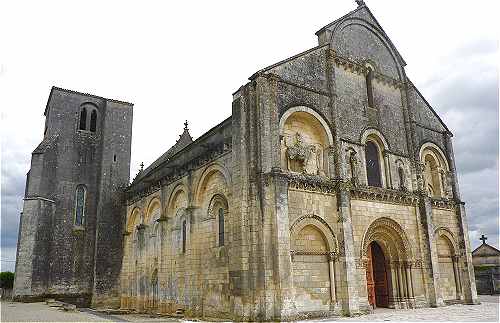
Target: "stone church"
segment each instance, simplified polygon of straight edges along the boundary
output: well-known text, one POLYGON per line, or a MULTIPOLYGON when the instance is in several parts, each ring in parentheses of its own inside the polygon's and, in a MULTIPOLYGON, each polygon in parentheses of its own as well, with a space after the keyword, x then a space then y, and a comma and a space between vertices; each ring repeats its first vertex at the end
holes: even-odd
POLYGON ((398 309, 441 306, 452 303, 476 304, 477 299, 464 204, 460 196, 452 143, 452 134, 405 73, 406 63, 368 7, 360 0, 356 9, 316 31, 319 45, 254 73, 233 95, 232 115, 194 141, 186 125, 176 144, 129 182, 132 117, 132 104, 53 87, 45 110, 46 130, 43 140, 33 152, 21 218, 14 293, 18 301, 54 297, 92 307, 113 307, 137 312, 178 313, 193 317, 215 317, 233 320, 282 320, 325 315, 353 315, 381 307, 398 309))

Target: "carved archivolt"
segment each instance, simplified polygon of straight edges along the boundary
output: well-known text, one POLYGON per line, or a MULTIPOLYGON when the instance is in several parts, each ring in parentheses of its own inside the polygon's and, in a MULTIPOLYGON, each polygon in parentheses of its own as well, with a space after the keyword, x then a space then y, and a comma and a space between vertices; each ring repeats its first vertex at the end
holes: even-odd
POLYGON ((368 228, 364 236, 361 253, 361 257, 367 257, 368 246, 369 246, 371 242, 376 241, 385 249, 389 252, 389 256, 395 257, 396 256, 408 260, 412 260, 412 251, 406 234, 400 225, 395 221, 384 216, 373 221, 371 225, 368 228))

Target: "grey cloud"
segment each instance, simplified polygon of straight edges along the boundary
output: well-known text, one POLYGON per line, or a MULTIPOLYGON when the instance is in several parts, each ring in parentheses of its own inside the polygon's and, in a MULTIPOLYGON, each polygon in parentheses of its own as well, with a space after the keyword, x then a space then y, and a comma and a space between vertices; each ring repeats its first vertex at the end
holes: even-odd
POLYGON ((498 95, 498 68, 490 58, 498 49, 498 43, 490 40, 479 40, 463 46, 452 52, 447 58, 448 64, 439 72, 439 76, 431 79, 424 85, 423 93, 430 93, 429 100, 434 107, 454 134, 454 148, 462 198, 466 203, 471 244, 474 247, 480 244, 478 237, 482 234, 488 235, 490 244, 498 246, 499 223, 498 160, 499 156, 498 125, 499 106, 498 95))
POLYGON ((28 159, 30 155, 21 150, 16 142, 4 143, 2 144, 1 195, 2 200, 1 207, 1 236, 2 258, 2 266, 9 264, 3 260, 13 260, 16 254, 10 251, 16 248, 20 213, 22 206, 22 199, 24 195, 25 179, 26 172, 29 168, 29 163, 28 159))

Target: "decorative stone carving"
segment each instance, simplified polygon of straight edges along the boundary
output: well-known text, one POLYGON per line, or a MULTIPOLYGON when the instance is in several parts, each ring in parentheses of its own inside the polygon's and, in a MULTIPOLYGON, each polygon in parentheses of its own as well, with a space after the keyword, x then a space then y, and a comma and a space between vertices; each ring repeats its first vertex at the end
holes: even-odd
POLYGON ((316 175, 312 175, 292 173, 286 173, 273 171, 262 176, 263 183, 269 183, 269 177, 277 178, 288 181, 289 188, 308 191, 314 191, 329 194, 335 194, 337 189, 339 186, 340 181, 316 175))
POLYGON ((368 248, 371 242, 375 241, 381 237, 391 236, 396 244, 394 247, 406 254, 407 258, 411 260, 411 248, 406 234, 403 229, 398 223, 391 219, 384 217, 374 220, 370 225, 365 235, 362 246, 361 255, 366 258, 367 254, 368 248))
POLYGON ((417 205, 418 201, 418 195, 407 191, 389 189, 373 187, 363 187, 361 188, 355 188, 351 191, 351 195, 353 199, 355 199, 381 201, 390 203, 410 205, 413 206, 417 205))
POLYGON ((431 201, 432 207, 435 208, 445 209, 450 210, 454 210, 456 206, 457 205, 455 201, 451 199, 441 198, 432 198, 431 201))
POLYGON ((360 175, 359 168, 359 161, 357 157, 357 152, 351 148, 351 149, 346 150, 348 151, 348 159, 350 167, 350 173, 352 185, 355 187, 359 186, 359 179, 360 175))
POLYGON ((345 256, 345 244, 343 240, 342 240, 338 242, 338 254, 339 258, 341 256, 345 256))
POLYGON ((308 168, 308 163, 311 162, 315 165, 311 168, 315 168, 314 174, 317 174, 318 172, 316 146, 304 143, 303 139, 301 134, 297 132, 295 136, 295 142, 292 146, 285 142, 286 150, 286 155, 287 159, 288 169, 292 171, 298 171, 302 173, 310 173, 310 170, 308 168))

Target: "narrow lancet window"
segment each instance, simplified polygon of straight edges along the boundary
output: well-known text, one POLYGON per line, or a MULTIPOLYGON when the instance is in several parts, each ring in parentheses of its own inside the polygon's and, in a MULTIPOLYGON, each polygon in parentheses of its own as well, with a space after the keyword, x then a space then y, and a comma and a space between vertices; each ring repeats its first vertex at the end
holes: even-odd
POLYGON ((182 223, 182 253, 185 253, 186 251, 186 221, 185 219, 182 223))
POLYGON ((84 225, 85 215, 86 193, 86 189, 83 185, 79 185, 76 190, 75 197, 75 225, 79 226, 83 226, 84 225))
POLYGON ((85 107, 84 106, 80 111, 80 119, 79 130, 86 130, 87 111, 85 107))
POLYGON ((370 107, 374 107, 373 100, 372 77, 373 79, 373 70, 369 65, 368 68, 368 72, 366 76, 366 86, 367 90, 368 106, 370 107))
POLYGON ((92 110, 91 115, 90 126, 90 130, 91 132, 95 132, 96 130, 97 118, 97 114, 96 110, 92 110))
POLYGON ((369 186, 382 187, 381 180, 381 175, 379 157, 379 152, 376 144, 369 140, 366 145, 365 151, 366 159, 366 168, 368 184, 369 186))
POLYGON ((218 234, 219 246, 224 246, 224 210, 221 208, 219 208, 218 215, 218 234))

